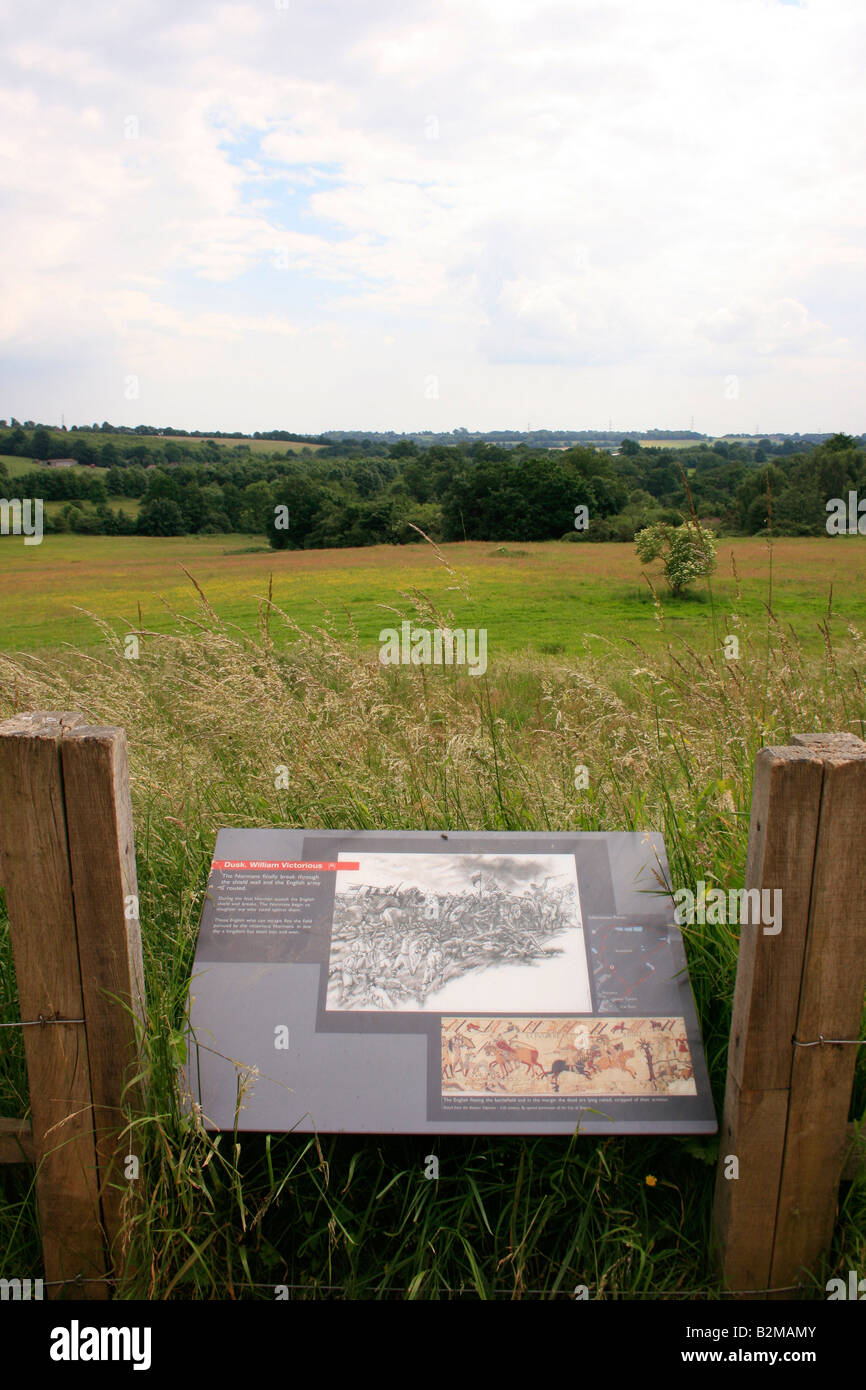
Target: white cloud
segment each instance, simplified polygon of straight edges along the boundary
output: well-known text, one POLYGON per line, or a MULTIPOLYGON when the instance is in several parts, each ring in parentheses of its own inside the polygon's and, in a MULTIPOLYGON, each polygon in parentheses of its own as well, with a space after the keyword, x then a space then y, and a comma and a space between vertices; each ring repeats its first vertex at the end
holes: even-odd
POLYGON ((831 404, 841 428, 863 429, 857 380, 866 347, 842 290, 852 275, 862 295, 865 101, 859 65, 866 25, 858 0, 786 5, 773 0, 673 0, 531 4, 524 0, 401 1, 218 5, 151 0, 131 13, 99 2, 77 10, 36 1, 21 13, 0 61, 0 177, 5 194, 0 342, 8 388, 0 413, 207 425, 280 423, 291 429, 519 424, 593 424, 615 407, 631 426, 695 423, 704 429, 751 428, 756 405, 774 413, 762 428, 819 428, 805 413, 831 404), (148 363, 140 400, 114 402, 120 361, 148 363), (735 403, 725 399, 720 383, 732 372, 744 383, 735 403), (437 402, 423 394, 428 374, 444 383, 437 402))
POLYGON ((697 327, 712 342, 733 345, 740 351, 755 351, 761 355, 798 354, 805 350, 818 356, 845 356, 849 345, 844 338, 833 334, 827 325, 815 319, 802 304, 792 299, 781 299, 768 303, 756 303, 717 310, 697 327))

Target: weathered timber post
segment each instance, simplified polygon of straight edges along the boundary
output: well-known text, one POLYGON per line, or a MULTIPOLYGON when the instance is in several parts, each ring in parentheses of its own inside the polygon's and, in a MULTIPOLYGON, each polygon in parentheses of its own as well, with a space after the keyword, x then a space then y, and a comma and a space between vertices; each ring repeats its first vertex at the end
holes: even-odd
POLYGON ((850 1143, 848 1119, 866 976, 866 744, 850 734, 795 735, 790 747, 761 749, 756 760, 745 888, 781 889, 782 931, 767 935, 759 924, 742 927, 728 1058, 728 1072, 714 1211, 714 1233, 724 1282, 732 1290, 790 1289, 815 1269, 832 1236, 840 1179, 850 1143), (738 1159, 738 1177, 725 1176, 731 1155, 738 1159))
POLYGON ((143 976, 125 734, 122 729, 89 728, 80 714, 32 713, 0 723, 0 879, 6 892, 22 1022, 28 1025, 23 1029, 31 1103, 31 1127, 8 1125, 2 1158, 15 1160, 12 1145, 35 1162, 46 1281, 51 1296, 62 1296, 74 1281, 76 1296, 107 1298, 111 1276, 122 1277, 126 1255, 119 1242, 124 1178, 122 1156, 135 1148, 123 1135, 125 1103, 135 1105, 137 1089, 125 1090, 126 1077, 138 1074, 136 1024, 143 1016, 143 976))

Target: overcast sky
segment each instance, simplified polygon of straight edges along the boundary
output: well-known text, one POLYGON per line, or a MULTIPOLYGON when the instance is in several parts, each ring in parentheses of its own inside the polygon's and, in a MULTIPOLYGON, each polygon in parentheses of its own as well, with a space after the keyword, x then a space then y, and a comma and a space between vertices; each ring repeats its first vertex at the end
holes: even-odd
POLYGON ((476 0, 292 0, 0 3, 0 228, 0 417, 244 430, 574 428, 695 428, 710 433, 864 429, 866 239, 866 7, 861 0, 476 0))

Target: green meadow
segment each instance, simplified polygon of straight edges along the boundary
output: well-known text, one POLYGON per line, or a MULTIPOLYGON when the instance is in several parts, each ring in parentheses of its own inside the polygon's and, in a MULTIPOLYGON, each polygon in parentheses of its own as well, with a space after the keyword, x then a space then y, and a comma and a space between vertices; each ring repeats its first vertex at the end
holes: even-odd
POLYGON ((306 632, 330 618, 346 632, 355 630, 366 647, 376 643, 381 629, 417 612, 412 608, 419 595, 457 626, 487 628, 489 657, 520 651, 572 655, 633 641, 654 649, 678 638, 705 652, 732 630, 732 617, 754 626, 768 623, 768 609, 812 653, 825 642, 821 626, 829 610, 839 624, 866 622, 866 540, 856 537, 781 539, 772 545, 755 538, 721 540, 713 580, 675 601, 651 567, 645 575, 632 545, 555 542, 501 545, 477 542, 437 547, 427 543, 346 550, 271 551, 260 535, 167 538, 48 535, 39 546, 24 546, 19 537, 0 537, 0 650, 23 651, 70 644, 85 647, 99 639, 90 614, 120 630, 170 631, 178 616, 193 614, 198 600, 194 579, 218 615, 248 634, 256 629, 261 604, 268 596, 306 632))
MULTIPOLYGON (((716 1299, 723 1296, 709 1247, 718 1140, 648 1135, 494 1140, 381 1136, 213 1133, 183 1104, 177 1076, 196 935, 216 832, 220 826, 568 831, 657 829, 665 836, 673 886, 742 886, 756 751, 800 731, 847 730, 866 737, 865 540, 722 541, 713 583, 674 603, 657 580, 655 600, 631 546, 576 544, 416 546, 273 554, 256 537, 170 539, 49 536, 36 548, 10 537, 0 539, 0 720, 25 709, 80 710, 92 724, 121 724, 128 735, 147 1005, 142 1064, 149 1104, 128 1116, 128 1143, 142 1165, 140 1181, 124 1185, 131 1271, 116 1293, 124 1298, 272 1300, 282 1284, 295 1300, 563 1299, 585 1284, 592 1299, 716 1299), (488 629, 488 671, 480 680, 463 668, 382 667, 377 633, 405 616, 427 626, 450 614, 454 624, 488 629), (126 659, 123 636, 142 631, 138 660, 126 659), (439 1180, 425 1179, 426 1154, 439 1157, 439 1180), (725 635, 741 639, 736 661, 723 655, 725 635), (577 787, 575 767, 588 768, 589 786, 577 787)), ((722 1112, 739 928, 697 922, 682 930, 717 1113, 722 1112)), ((31 1171, 0 1166, 0 1276, 40 1277, 42 1252, 31 1171)), ((826 1279, 866 1268, 866 1181, 841 1185, 833 1242, 820 1268, 800 1281, 803 1297, 824 1300, 826 1279)), ((29 1102, 21 1032, 10 1029, 0 1055, 0 1115, 25 1115, 29 1102)), ((9 936, 0 893, 0 1022, 20 1018, 9 936)), ((858 1050, 851 1118, 866 1107, 866 1049, 858 1050)))
MULTIPOLYGON (((8 476, 13 479, 43 468, 50 472, 59 471, 53 468, 49 469, 39 461, 13 455, 0 455, 0 461, 4 464, 8 476)), ((73 465, 68 469, 61 470, 75 474, 90 476, 95 472, 99 475, 105 475, 108 470, 81 465, 73 465)))

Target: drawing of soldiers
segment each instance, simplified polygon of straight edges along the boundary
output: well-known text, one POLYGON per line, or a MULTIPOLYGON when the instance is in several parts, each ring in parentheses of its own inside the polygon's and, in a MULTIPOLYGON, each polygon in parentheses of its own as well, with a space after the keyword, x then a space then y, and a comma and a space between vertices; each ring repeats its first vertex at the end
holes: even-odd
POLYGON ((425 992, 430 984, 432 984, 440 973, 444 962, 441 951, 434 945, 427 955, 422 982, 422 988, 425 992))
POLYGON ((410 975, 414 973, 411 957, 413 941, 408 934, 402 938, 399 951, 394 966, 395 972, 399 972, 401 969, 410 975))
POLYGON ((368 948, 367 957, 367 967, 374 982, 380 983, 383 977, 387 974, 390 963, 379 944, 374 943, 368 948))
POLYGON ((410 973, 414 975, 428 947, 431 943, 429 937, 425 936, 417 936, 411 939, 409 950, 409 957, 410 973))
POLYGON ((358 946, 356 942, 344 953, 340 962, 340 994, 341 1002, 345 1002, 356 985, 358 970, 358 946))

